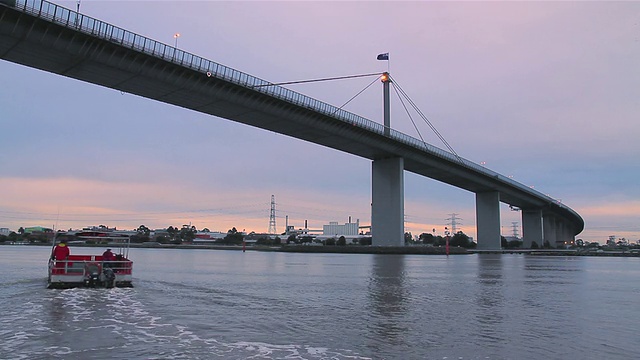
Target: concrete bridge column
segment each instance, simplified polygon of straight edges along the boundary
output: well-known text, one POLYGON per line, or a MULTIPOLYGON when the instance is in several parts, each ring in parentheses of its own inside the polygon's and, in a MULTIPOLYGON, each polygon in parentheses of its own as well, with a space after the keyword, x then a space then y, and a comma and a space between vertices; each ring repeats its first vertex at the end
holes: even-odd
POLYGON ((501 250, 501 245, 500 222, 499 192, 485 192, 481 193, 476 193, 476 220, 478 243, 478 249, 489 250, 501 250))
POLYGON ((557 232, 556 219, 552 216, 547 214, 543 216, 543 236, 544 242, 548 242, 552 248, 556 248, 557 232))
POLYGON ((575 244, 575 232, 573 228, 569 223, 565 222, 564 223, 564 238, 566 242, 573 244, 575 244))
POLYGON ((404 162, 402 158, 393 158, 389 159, 375 160, 372 163, 372 234, 372 245, 379 246, 404 246, 404 183, 403 179, 404 169, 404 162))
POLYGON ((561 220, 557 220, 556 223, 556 240, 557 242, 556 247, 560 248, 564 248, 566 247, 565 243, 567 239, 566 235, 567 231, 565 223, 561 220))
POLYGON ((523 235, 523 248, 527 249, 531 248, 533 241, 539 246, 543 246, 543 235, 542 210, 524 210, 523 208, 522 213, 523 235))

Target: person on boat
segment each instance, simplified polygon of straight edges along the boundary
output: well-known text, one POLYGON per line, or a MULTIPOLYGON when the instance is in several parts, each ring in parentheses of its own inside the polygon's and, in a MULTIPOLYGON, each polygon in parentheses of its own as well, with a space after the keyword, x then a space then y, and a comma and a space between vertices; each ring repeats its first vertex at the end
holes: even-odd
POLYGON ((119 254, 115 256, 115 260, 116 262, 113 267, 115 272, 119 272, 122 269, 126 267, 124 261, 126 260, 124 256, 121 254, 119 254))
POLYGON ((102 255, 102 260, 105 267, 110 267, 112 266, 111 262, 115 260, 115 256, 111 250, 112 249, 107 249, 102 255))
POLYGON ((66 240, 62 240, 59 244, 57 244, 52 253, 52 259, 56 260, 55 267, 55 273, 64 273, 65 264, 68 259, 70 254, 70 250, 66 243, 66 240))

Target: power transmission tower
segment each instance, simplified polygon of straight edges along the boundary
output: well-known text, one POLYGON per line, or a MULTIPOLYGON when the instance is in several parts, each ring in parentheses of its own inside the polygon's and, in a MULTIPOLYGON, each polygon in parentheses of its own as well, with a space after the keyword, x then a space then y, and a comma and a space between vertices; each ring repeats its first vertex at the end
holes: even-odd
POLYGON ((444 220, 450 221, 450 222, 446 224, 449 224, 451 228, 452 234, 453 235, 457 234, 458 231, 457 228, 458 225, 462 225, 463 224, 457 220, 463 220, 460 218, 456 216, 460 214, 454 213, 450 213, 452 214, 447 214, 451 217, 444 220))
POLYGON ((513 237, 517 239, 519 238, 518 227, 518 222, 512 222, 512 231, 513 237))
POLYGON ((271 194, 271 208, 270 213, 269 228, 268 233, 271 234, 276 234, 277 230, 276 229, 276 213, 275 200, 275 196, 271 194))

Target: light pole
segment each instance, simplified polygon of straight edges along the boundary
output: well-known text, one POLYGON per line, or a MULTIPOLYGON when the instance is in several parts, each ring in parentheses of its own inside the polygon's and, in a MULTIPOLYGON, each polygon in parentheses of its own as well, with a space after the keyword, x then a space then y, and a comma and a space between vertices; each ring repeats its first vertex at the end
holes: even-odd
POLYGON ((177 56, 177 50, 178 38, 182 35, 179 33, 175 33, 173 36, 175 40, 174 47, 173 55, 173 59, 175 60, 177 56))
POLYGON ((78 26, 79 20, 79 16, 81 1, 79 0, 77 0, 76 8, 75 23, 76 27, 78 26))
POLYGON ((174 37, 175 41, 175 43, 174 47, 177 49, 178 38, 182 35, 179 33, 175 33, 173 37, 174 37))

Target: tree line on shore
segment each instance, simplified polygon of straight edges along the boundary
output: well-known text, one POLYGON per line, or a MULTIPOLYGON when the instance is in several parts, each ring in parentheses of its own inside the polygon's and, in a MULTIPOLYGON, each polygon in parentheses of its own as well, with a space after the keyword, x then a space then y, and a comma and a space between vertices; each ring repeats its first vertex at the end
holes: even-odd
MULTIPOLYGON (((239 231, 234 227, 228 230, 225 238, 217 239, 213 243, 224 245, 240 245, 247 239, 255 240, 257 245, 280 245, 284 243, 289 244, 319 244, 328 246, 371 245, 372 241, 371 236, 364 236, 349 240, 344 236, 338 236, 320 240, 313 236, 302 234, 283 234, 276 236, 264 234, 257 234, 253 232, 246 234, 239 231)), ((210 233, 209 228, 203 228, 199 232, 195 226, 185 225, 181 227, 169 226, 166 230, 156 233, 152 236, 152 230, 144 225, 140 225, 130 237, 131 243, 157 242, 161 244, 173 244, 192 243, 196 238, 196 233, 210 233)), ((8 235, 0 235, 0 243, 9 242, 50 243, 55 235, 59 239, 63 238, 69 241, 79 240, 77 236, 61 231, 54 235, 53 230, 41 232, 26 232, 22 227, 16 232, 12 232, 8 235)), ((404 235, 405 244, 424 244, 430 246, 446 246, 446 237, 433 235, 429 233, 423 233, 415 240, 411 233, 407 231, 404 235)), ((460 231, 449 238, 449 245, 467 248, 475 248, 475 243, 471 241, 467 235, 460 231)), ((85 241, 89 244, 100 242, 99 239, 90 239, 85 241)), ((109 229, 108 227, 101 225, 98 229, 109 229)))
MULTIPOLYGON (((252 233, 244 234, 234 227, 228 230, 224 238, 215 240, 214 244, 229 245, 241 245, 245 239, 255 240, 257 245, 280 245, 284 243, 289 244, 319 244, 329 246, 364 245, 371 245, 372 241, 370 236, 361 237, 348 241, 345 236, 333 237, 321 240, 309 235, 287 234, 283 233, 279 236, 252 233)), ((163 244, 180 244, 193 242, 198 232, 203 233, 211 232, 208 228, 203 228, 199 232, 195 226, 185 225, 181 227, 170 226, 164 231, 151 236, 152 230, 144 225, 140 225, 130 237, 131 243, 143 243, 153 241, 163 244)), ((425 232, 415 237, 409 231, 404 234, 405 245, 414 245, 421 244, 434 247, 445 246, 448 238, 449 246, 473 249, 478 245, 470 239, 464 232, 459 231, 448 237, 425 232)), ((26 233, 22 227, 16 232, 12 232, 8 235, 0 235, 0 243, 9 242, 51 243, 54 235, 53 231, 49 232, 26 233)), ((502 248, 509 249, 522 248, 522 241, 518 240, 507 241, 505 237, 502 237, 502 248)), ((531 248, 552 248, 548 242, 539 245, 534 242, 531 248)), ((74 240, 73 235, 65 237, 67 241, 74 240)), ((87 243, 96 243, 96 240, 88 240, 87 243)), ((106 229, 106 226, 100 226, 106 229)))

